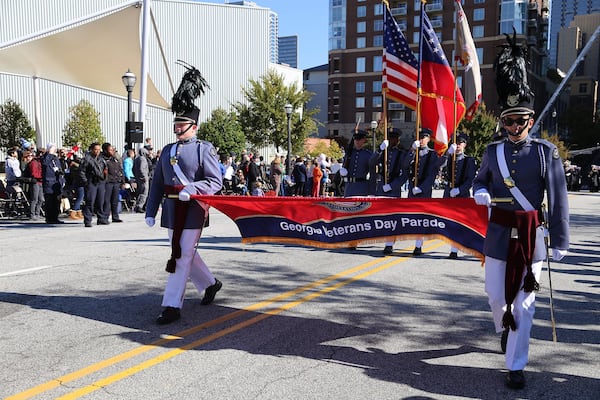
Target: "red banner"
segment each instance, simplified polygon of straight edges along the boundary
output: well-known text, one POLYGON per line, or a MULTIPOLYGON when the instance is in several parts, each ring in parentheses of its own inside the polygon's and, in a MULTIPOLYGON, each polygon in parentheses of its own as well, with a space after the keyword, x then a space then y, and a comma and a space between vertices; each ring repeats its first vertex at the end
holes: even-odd
POLYGON ((421 238, 443 240, 483 261, 483 246, 488 220, 487 207, 477 206, 471 198, 426 199, 402 199, 378 197, 348 198, 268 197, 238 196, 201 196, 193 195, 193 199, 199 200, 221 211, 235 222, 242 236, 242 243, 284 243, 323 248, 344 248, 361 244, 421 238))

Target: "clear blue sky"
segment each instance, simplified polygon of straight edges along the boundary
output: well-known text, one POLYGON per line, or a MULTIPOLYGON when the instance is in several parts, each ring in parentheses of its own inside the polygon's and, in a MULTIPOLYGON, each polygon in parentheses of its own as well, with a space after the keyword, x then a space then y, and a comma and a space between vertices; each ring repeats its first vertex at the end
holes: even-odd
MULTIPOLYGON (((278 14, 279 20, 279 36, 284 36, 299 35, 299 69, 306 69, 327 63, 328 43, 329 0, 251 0, 261 7, 269 8, 278 14)), ((198 0, 203 2, 225 4, 226 0, 198 0)))

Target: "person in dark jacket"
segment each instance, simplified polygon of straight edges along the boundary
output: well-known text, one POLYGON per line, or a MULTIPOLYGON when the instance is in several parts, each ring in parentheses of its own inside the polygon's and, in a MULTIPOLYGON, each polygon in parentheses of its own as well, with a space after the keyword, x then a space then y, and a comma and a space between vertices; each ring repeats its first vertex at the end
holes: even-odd
POLYGON ((292 175, 294 180, 294 196, 304 196, 304 189, 307 179, 307 170, 306 166, 303 161, 302 158, 298 157, 292 171, 292 175))
POLYGON ((102 156, 106 165, 107 172, 106 179, 106 188, 103 206, 103 214, 107 216, 112 215, 112 222, 123 222, 119 217, 119 193, 121 186, 124 182, 124 175, 121 160, 117 157, 113 146, 109 143, 104 143, 102 146, 102 156))
POLYGON ((97 225, 109 225, 108 215, 104 214, 103 207, 106 189, 106 181, 107 169, 105 161, 101 156, 101 145, 96 142, 90 145, 89 151, 85 156, 79 170, 79 175, 85 187, 85 204, 83 213, 84 217, 84 227, 92 227, 92 220, 94 213, 97 215, 97 225))
POLYGON ((60 201, 65 183, 64 172, 60 166, 60 162, 57 156, 57 146, 53 143, 48 143, 46 148, 47 150, 42 160, 42 184, 45 202, 45 219, 47 224, 63 224, 64 221, 59 220, 60 208, 60 201))

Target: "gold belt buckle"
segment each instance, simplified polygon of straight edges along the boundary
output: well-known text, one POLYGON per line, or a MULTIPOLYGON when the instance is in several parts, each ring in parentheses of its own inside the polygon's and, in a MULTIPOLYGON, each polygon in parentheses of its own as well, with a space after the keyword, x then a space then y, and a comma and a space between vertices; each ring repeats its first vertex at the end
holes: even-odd
POLYGON ((503 179, 503 181, 506 187, 510 189, 514 187, 515 187, 515 183, 512 177, 508 176, 503 179))

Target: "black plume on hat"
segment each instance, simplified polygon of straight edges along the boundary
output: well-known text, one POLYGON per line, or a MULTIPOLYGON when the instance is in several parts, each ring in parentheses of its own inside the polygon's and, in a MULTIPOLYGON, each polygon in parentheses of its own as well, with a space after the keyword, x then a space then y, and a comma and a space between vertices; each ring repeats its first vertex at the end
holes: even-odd
POLYGON ((194 104, 194 100, 201 95, 205 93, 205 88, 210 88, 204 78, 198 70, 190 64, 186 63, 181 60, 177 60, 177 64, 184 66, 187 70, 183 76, 177 91, 173 96, 171 109, 176 115, 176 120, 180 119, 193 120, 195 124, 198 122, 199 114, 199 110, 194 104))
POLYGON ((495 80, 496 88, 502 110, 501 116, 513 113, 520 114, 528 114, 533 113, 534 94, 531 89, 528 83, 527 68, 527 46, 516 44, 516 32, 513 27, 513 34, 512 38, 507 34, 505 34, 508 43, 502 46, 502 50, 498 54, 494 62, 494 70, 496 74, 495 80))

